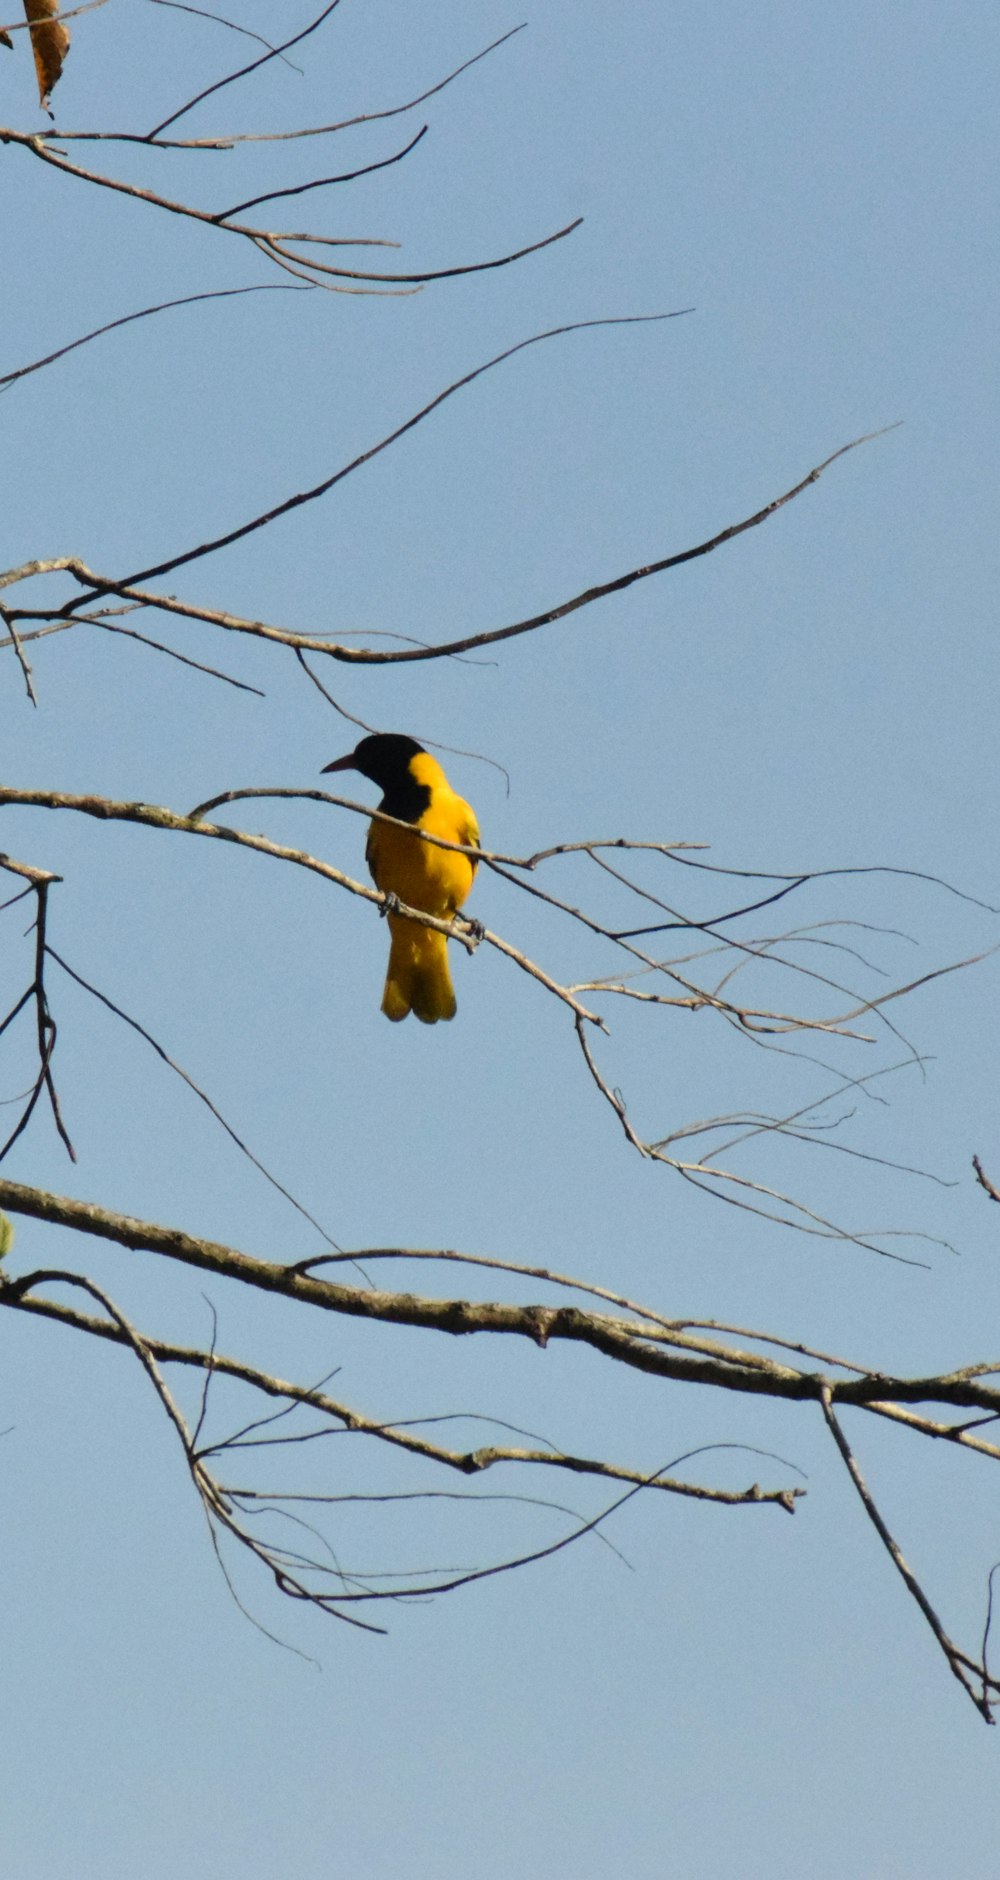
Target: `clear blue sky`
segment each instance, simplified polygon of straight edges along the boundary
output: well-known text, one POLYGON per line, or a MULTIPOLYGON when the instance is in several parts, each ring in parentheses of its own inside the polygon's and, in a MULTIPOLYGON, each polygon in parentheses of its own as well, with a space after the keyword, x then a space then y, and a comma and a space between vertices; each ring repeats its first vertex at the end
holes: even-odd
MULTIPOLYGON (((431 130, 407 162, 293 209, 330 232, 399 239, 399 268, 447 267, 514 249, 583 214, 573 237, 517 266, 386 300, 272 292, 180 310, 122 329, 4 393, 3 564, 69 552, 112 574, 155 562, 317 481, 490 354, 555 324, 694 307, 676 322, 569 334, 492 372, 333 496, 164 583, 168 591, 303 630, 449 637, 501 625, 703 538, 759 507, 852 437, 898 422, 769 523, 712 556, 470 661, 323 672, 336 699, 363 719, 493 758, 447 760, 492 846, 522 854, 561 839, 617 835, 707 842, 715 862, 766 870, 891 863, 932 873, 997 904, 996 14, 984 4, 602 7, 549 0, 516 38, 412 117, 318 145, 253 146, 168 167, 129 147, 85 145, 86 160, 213 207, 389 155, 426 118, 431 130)), ((817 1416, 617 1376, 586 1352, 526 1352, 327 1322, 22 1223, 16 1253, 35 1264, 79 1258, 147 1331, 204 1340, 211 1293, 223 1349, 304 1378, 339 1366, 338 1390, 375 1416, 484 1412, 653 1469, 697 1445, 746 1442, 778 1453, 808 1478, 797 1514, 638 1500, 608 1530, 629 1566, 593 1539, 536 1568, 392 1614, 387 1640, 295 1612, 243 1574, 247 1603, 320 1668, 262 1639, 229 1600, 172 1436, 136 1365, 65 1331, 5 1314, 1 1386, 6 1717, 0 1863, 11 1879, 468 1880, 743 1875, 987 1880, 997 1872, 997 1742, 960 1693, 856 1502, 817 1416)), ((151 1029, 342 1245, 452 1246, 572 1270, 674 1313, 745 1323, 904 1371, 996 1358, 999 1216, 970 1181, 974 1150, 1000 1175, 994 964, 936 983, 896 1013, 927 1066, 901 1072, 842 1125, 839 1140, 958 1183, 952 1188, 806 1147, 749 1151, 740 1166, 861 1229, 916 1229, 925 1270, 751 1220, 636 1158, 587 1076, 565 1015, 494 952, 456 961, 457 1023, 390 1028, 378 1013, 385 935, 369 908, 295 872, 191 842, 7 809, 2 847, 65 876, 53 906, 53 944, 151 1029)), ((187 806, 230 786, 309 786, 354 737, 283 652, 180 626, 162 636, 264 688, 261 700, 86 627, 35 644, 36 713, 7 655, 4 781, 187 806)), ((314 1254, 316 1241, 138 1041, 67 982, 58 982, 59 1081, 81 1162, 72 1170, 41 1116, 5 1167, 9 1174, 285 1260, 314 1254)), ((150 301, 281 278, 243 246, 73 185, 6 147, 2 373, 150 301)), ((403 102, 520 20, 498 5, 344 3, 293 58, 191 114, 188 135, 323 122, 403 102)), ((991 1465, 851 1423, 874 1488, 951 1632, 974 1646, 1000 1535, 991 1465)), ((113 0, 79 19, 55 111, 60 128, 143 128, 242 58, 245 41, 178 10, 113 0)), ((787 1109, 823 1087, 815 1067, 775 1060, 697 1017, 618 1013, 600 1060, 650 1137, 709 1114, 787 1109)), ((997 921, 932 887, 885 877, 820 889, 782 924, 851 917, 888 932, 843 935, 900 980, 994 944, 997 921)), ((417 1512, 409 1556, 420 1566, 554 1535, 553 1517, 489 1504, 463 1518, 417 1512)), ((562 978, 612 970, 573 933, 487 877, 474 911, 562 978)), ((243 822, 362 875, 363 824, 315 804, 252 805, 243 822)), ((4 123, 38 129, 23 38, 0 62, 4 123)), ((377 1567, 389 1529, 376 1513, 343 1517, 347 1564, 377 1567)), ((789 1472, 737 1453, 692 1466, 726 1487, 789 1472)), ((232 14, 261 33, 306 23, 311 8, 290 0, 232 14)), ((29 954, 6 914, 3 991, 21 991, 29 954)), ((553 884, 607 912, 611 894, 569 865, 553 884)), ((2 1097, 28 1081, 29 1046, 8 1046, 2 1097)))

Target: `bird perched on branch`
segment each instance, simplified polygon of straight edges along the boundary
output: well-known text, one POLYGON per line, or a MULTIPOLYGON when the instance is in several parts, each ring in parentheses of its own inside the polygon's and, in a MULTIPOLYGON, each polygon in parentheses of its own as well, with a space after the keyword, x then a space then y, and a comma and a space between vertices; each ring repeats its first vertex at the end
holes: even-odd
MULTIPOLYGON (((324 773, 357 769, 383 791, 380 812, 448 841, 472 847, 479 846, 478 824, 472 808, 453 791, 440 764, 413 739, 396 733, 366 736, 353 751, 324 767, 324 773)), ((387 823, 373 820, 368 829, 365 858, 377 889, 414 909, 448 920, 461 908, 472 886, 477 864, 473 858, 423 841, 387 823)), ((411 1010, 422 1023, 431 1024, 454 1017, 456 1002, 449 969, 446 935, 407 919, 389 907, 387 912, 391 935, 390 956, 381 1009, 393 1023, 404 1019, 411 1010)))

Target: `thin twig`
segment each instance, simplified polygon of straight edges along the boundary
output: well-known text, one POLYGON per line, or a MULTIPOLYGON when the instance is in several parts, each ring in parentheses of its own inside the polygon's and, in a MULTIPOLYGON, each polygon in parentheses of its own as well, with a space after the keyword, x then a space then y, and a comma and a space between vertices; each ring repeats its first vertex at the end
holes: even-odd
MULTIPOLYGON (((646 324, 680 316, 672 313, 647 316, 630 316, 571 323, 536 334, 509 347, 457 379, 372 446, 314 486, 289 498, 228 532, 129 575, 124 581, 97 587, 97 592, 121 590, 172 572, 177 568, 226 547, 298 508, 318 499, 403 437, 458 392, 509 359, 531 347, 572 332, 607 326, 646 324)), ((442 651, 467 651, 466 642, 425 650, 405 649, 397 653, 363 653, 358 649, 340 649, 340 656, 367 663, 438 656, 442 651)), ((468 647, 529 629, 526 623, 491 636, 473 636, 468 647)), ((286 642, 301 645, 307 650, 330 651, 324 643, 299 636, 286 642)), ((792 498, 797 489, 770 506, 767 514, 792 498)), ((815 479, 825 466, 820 466, 798 488, 815 479)), ((610 586, 628 585, 633 576, 626 576, 610 586)), ((726 532, 722 540, 748 523, 726 532)), ((584 602, 568 603, 563 612, 584 602)), ((702 548, 689 554, 706 552, 702 548)))
POLYGON ((292 292, 299 293, 316 290, 307 286, 296 287, 286 283, 262 283, 247 286, 197 293, 158 303, 113 320, 101 326, 29 364, 0 375, 0 388, 4 388, 25 377, 59 360, 71 352, 116 329, 159 313, 200 302, 264 292, 292 292))
POLYGON ((32 670, 24 651, 22 643, 8 610, 0 603, 0 616, 6 627, 24 678, 27 694, 30 702, 37 708, 38 701, 33 682, 32 670))
POLYGON ((150 4, 159 5, 219 24, 226 28, 256 41, 280 58, 281 62, 301 76, 304 70, 285 57, 283 52, 260 34, 225 17, 186 3, 185 0, 149 0, 150 4))
POLYGON ((581 225, 579 217, 553 233, 503 255, 486 261, 403 274, 382 273, 369 270, 344 268, 295 251, 301 244, 332 249, 388 245, 369 238, 328 237, 305 231, 263 229, 231 220, 223 220, 215 213, 109 175, 76 165, 38 134, 22 133, 7 126, 0 130, 0 142, 25 149, 58 172, 166 212, 242 237, 277 266, 303 280, 332 292, 377 293, 404 291, 435 281, 506 267, 563 239, 581 225))
POLYGON ((340 0, 330 1, 309 24, 277 46, 269 46, 264 53, 247 65, 206 87, 176 111, 158 124, 148 134, 148 141, 155 141, 163 131, 168 128, 210 96, 257 70, 274 58, 281 57, 291 48, 315 32, 336 9, 340 0))
POLYGON ((28 881, 36 899, 34 968, 32 981, 0 1026, 2 1033, 26 1006, 33 1001, 36 1018, 36 1034, 39 1068, 24 1109, 16 1125, 0 1148, 0 1162, 4 1159, 14 1144, 25 1131, 43 1091, 47 1094, 55 1127, 71 1159, 76 1162, 76 1154, 64 1124, 51 1066, 58 1032, 48 1002, 44 973, 49 888, 63 878, 50 872, 16 860, 9 855, 0 853, 0 867, 28 881))
POLYGON ((150 133, 99 131, 67 131, 55 133, 61 141, 110 141, 143 144, 152 149, 169 151, 173 149, 218 151, 231 149, 239 144, 283 142, 328 135, 367 124, 384 121, 408 113, 446 88, 462 75, 525 29, 524 23, 508 30, 484 48, 461 63, 443 78, 403 104, 371 112, 358 113, 349 118, 325 125, 299 128, 288 131, 232 133, 221 136, 167 141, 158 135, 153 143, 150 133))
POLYGON ((221 222, 226 221, 263 202, 300 195, 316 189, 355 180, 394 165, 410 154, 427 133, 429 126, 425 124, 405 146, 388 158, 381 159, 350 171, 323 178, 314 179, 302 184, 269 191, 242 201, 223 211, 218 212, 216 219, 221 222))
POLYGON ((337 1242, 329 1232, 270 1171, 229 1123, 210 1097, 142 1024, 72 967, 51 945, 46 945, 46 952, 73 981, 138 1034, 203 1103, 240 1152, 316 1231, 327 1245, 337 1247, 337 1242))
POLYGON ((863 1506, 885 1548, 908 1590, 922 1612, 952 1671, 987 1723, 993 1723, 992 1700, 987 1693, 987 1686, 1000 1693, 1000 1684, 989 1679, 983 1666, 974 1666, 952 1641, 889 1530, 870 1492, 833 1409, 831 1386, 823 1382, 820 1391, 820 1401, 825 1419, 863 1506), (982 1690, 977 1692, 969 1677, 969 1669, 975 1669, 982 1679, 982 1690))

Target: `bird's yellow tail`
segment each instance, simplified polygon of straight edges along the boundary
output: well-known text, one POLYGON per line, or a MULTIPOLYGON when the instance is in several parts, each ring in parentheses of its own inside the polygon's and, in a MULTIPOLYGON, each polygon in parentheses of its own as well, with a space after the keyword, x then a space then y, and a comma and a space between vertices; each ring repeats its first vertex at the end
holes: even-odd
POLYGON ((452 1019, 456 1011, 456 1001, 450 974, 445 936, 436 931, 390 915, 391 943, 389 962, 381 1010, 393 1023, 404 1019, 411 1010, 420 1022, 429 1024, 452 1019))

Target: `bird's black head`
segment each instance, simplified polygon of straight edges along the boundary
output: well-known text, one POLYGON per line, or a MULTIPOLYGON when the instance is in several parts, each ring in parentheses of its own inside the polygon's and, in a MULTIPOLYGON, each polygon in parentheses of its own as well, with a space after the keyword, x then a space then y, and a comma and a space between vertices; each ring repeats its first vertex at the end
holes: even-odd
POLYGON ((414 739, 402 734, 374 734, 364 738, 352 752, 324 767, 323 773, 354 769, 370 779, 389 797, 408 784, 412 787, 413 779, 409 767, 411 759, 422 753, 423 749, 414 739))

